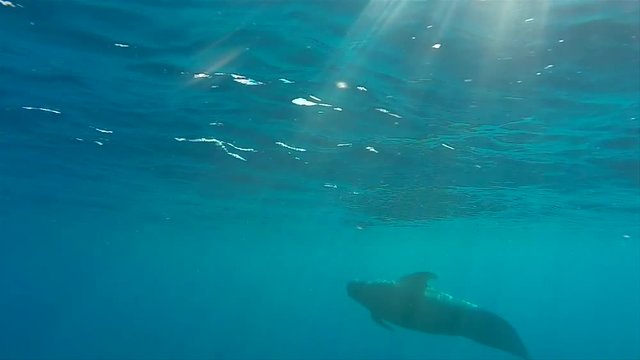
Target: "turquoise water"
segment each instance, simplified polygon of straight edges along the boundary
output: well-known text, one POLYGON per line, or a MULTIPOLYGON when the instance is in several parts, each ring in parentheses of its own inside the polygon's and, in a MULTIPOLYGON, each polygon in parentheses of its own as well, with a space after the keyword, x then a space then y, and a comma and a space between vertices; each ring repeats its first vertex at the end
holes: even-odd
POLYGON ((440 276, 433 286, 500 314, 516 327, 534 359, 636 359, 640 358, 640 4, 636 1, 189 1, 10 0, 0 8, 0 359, 117 359, 510 359, 509 355, 465 340, 382 328, 344 290, 352 278, 392 280, 415 271, 432 271, 440 276))

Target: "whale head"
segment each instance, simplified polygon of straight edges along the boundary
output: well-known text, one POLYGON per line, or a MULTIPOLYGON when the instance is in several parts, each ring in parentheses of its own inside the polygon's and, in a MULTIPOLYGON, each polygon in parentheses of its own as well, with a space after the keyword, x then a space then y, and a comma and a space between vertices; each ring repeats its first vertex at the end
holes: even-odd
POLYGON ((373 281, 375 282, 354 280, 348 282, 346 287, 348 296, 370 310, 374 311, 389 305, 388 303, 389 299, 398 289, 394 282, 386 281, 373 281))

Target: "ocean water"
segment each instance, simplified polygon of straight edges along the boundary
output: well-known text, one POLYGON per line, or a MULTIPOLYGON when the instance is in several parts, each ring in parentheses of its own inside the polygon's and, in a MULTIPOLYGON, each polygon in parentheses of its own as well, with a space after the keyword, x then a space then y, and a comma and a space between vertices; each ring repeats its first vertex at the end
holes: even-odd
POLYGON ((345 286, 351 278, 393 280, 416 271, 432 271, 440 277, 430 285, 502 315, 516 328, 534 359, 640 359, 640 3, 632 0, 594 1, 424 1, 1 0, 0 11, 0 359, 513 359, 510 355, 460 338, 384 329, 373 322, 366 310, 347 296, 345 286))

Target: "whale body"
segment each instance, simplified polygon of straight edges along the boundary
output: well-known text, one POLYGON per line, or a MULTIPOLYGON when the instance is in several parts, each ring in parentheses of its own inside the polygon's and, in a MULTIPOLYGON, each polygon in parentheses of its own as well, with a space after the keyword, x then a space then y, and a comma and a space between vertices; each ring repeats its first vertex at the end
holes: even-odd
POLYGON ((420 272, 403 277, 396 281, 350 281, 347 285, 347 292, 349 296, 369 310, 374 321, 385 328, 391 330, 389 323, 408 329, 433 334, 465 337, 481 344, 504 351, 522 359, 529 359, 529 355, 527 350, 516 330, 505 320, 499 316, 467 301, 456 299, 449 295, 427 287, 427 281, 436 278, 435 274, 427 272, 420 272))

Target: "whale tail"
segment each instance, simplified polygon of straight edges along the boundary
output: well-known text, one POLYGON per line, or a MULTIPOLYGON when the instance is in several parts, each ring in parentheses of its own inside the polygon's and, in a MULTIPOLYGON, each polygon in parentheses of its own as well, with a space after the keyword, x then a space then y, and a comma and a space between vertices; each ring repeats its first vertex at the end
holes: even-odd
POLYGON ((467 313, 461 325, 462 335, 481 344, 507 352, 526 360, 530 360, 529 354, 523 342, 517 332, 509 323, 499 316, 491 312, 480 309, 475 309, 474 311, 467 313))

